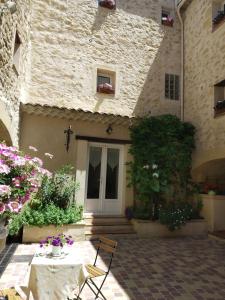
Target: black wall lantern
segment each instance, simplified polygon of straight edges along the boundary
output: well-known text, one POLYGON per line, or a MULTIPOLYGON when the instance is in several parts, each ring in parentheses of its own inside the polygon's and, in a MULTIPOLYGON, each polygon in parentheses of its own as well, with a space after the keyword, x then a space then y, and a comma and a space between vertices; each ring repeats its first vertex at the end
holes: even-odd
POLYGON ((113 132, 113 128, 112 128, 111 124, 109 124, 106 130, 107 134, 109 134, 109 135, 113 132))
POLYGON ((72 133, 73 135, 72 127, 73 126, 69 125, 68 129, 64 130, 64 134, 66 134, 66 142, 65 144, 67 152, 69 151, 69 149, 71 138, 72 133))

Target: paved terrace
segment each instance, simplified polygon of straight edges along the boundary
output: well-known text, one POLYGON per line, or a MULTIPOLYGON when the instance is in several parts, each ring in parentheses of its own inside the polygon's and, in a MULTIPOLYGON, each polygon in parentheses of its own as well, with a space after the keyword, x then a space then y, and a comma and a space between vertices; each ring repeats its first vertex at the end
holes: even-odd
MULTIPOLYGON (((127 299, 150 300, 169 300, 176 299, 189 300, 193 299, 200 300, 225 300, 225 243, 216 240, 202 239, 160 239, 150 240, 138 239, 136 240, 118 240, 119 247, 113 263, 112 271, 105 284, 103 291, 108 300, 112 300, 119 299, 123 300, 127 299)), ((36 249, 37 245, 16 245, 14 244, 6 249, 0 256, 1 262, 0 273, 4 267, 4 261, 12 255, 10 263, 7 266, 0 279, 0 288, 12 286, 18 284, 23 285, 25 280, 29 264, 36 249)), ((81 254, 87 262, 94 259, 95 253, 95 249, 90 241, 75 243, 81 254)), ((88 288, 85 288, 81 298, 85 300, 94 299, 88 288)))

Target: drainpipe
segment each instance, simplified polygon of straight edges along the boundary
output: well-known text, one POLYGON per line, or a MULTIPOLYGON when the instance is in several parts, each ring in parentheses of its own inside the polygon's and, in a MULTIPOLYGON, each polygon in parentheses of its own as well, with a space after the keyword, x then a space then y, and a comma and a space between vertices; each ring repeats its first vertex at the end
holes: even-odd
POLYGON ((181 100, 180 98, 181 104, 181 119, 183 122, 184 118, 184 24, 181 15, 180 11, 182 6, 183 6, 186 1, 187 0, 175 0, 176 9, 177 13, 181 26, 181 81, 180 94, 181 100))

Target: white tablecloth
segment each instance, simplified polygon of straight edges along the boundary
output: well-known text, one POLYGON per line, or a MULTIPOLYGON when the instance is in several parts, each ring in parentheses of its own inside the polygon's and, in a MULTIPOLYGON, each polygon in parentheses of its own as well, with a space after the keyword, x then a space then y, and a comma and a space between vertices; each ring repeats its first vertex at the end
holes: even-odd
POLYGON ((28 286, 28 290, 32 292, 34 300, 67 300, 67 298, 76 287, 81 286, 88 274, 80 257, 76 250, 76 247, 73 247, 70 251, 68 255, 64 255, 58 258, 54 258, 49 255, 41 256, 34 256, 31 264, 29 280, 28 286))

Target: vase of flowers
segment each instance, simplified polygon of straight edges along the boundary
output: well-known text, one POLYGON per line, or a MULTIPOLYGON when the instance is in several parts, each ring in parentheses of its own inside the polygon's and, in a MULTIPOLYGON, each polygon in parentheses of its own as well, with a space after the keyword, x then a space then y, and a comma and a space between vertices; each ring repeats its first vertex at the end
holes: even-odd
POLYGON ((44 241, 43 239, 40 243, 40 246, 41 248, 45 246, 50 246, 52 247, 51 251, 51 255, 55 257, 60 256, 61 256, 63 247, 66 245, 68 246, 72 246, 74 242, 71 235, 67 236, 64 234, 60 234, 56 236, 48 236, 44 241))

